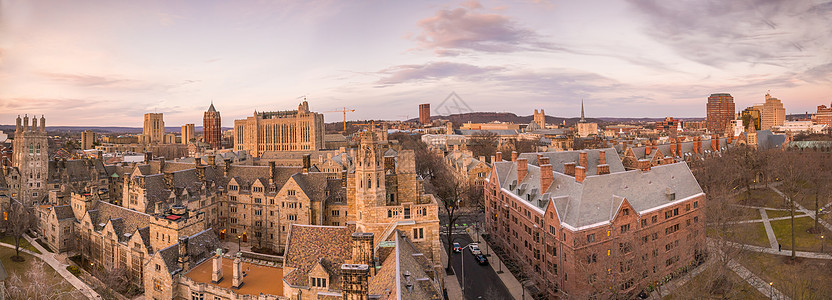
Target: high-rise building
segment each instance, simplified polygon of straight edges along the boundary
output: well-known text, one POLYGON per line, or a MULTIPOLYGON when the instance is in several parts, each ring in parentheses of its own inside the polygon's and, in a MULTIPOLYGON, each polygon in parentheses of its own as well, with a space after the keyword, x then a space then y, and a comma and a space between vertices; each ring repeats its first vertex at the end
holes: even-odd
POLYGON ((785 121, 785 109, 781 101, 777 98, 771 97, 769 93, 766 93, 765 98, 765 102, 762 106, 761 117, 761 126, 760 126, 762 130, 768 130, 775 126, 782 126, 785 121))
POLYGON ((708 131, 716 133, 722 133, 733 118, 735 111, 735 104, 731 95, 727 93, 717 93, 709 95, 706 109, 707 116, 706 121, 707 125, 706 126, 708 131))
POLYGON ((43 198, 48 196, 47 184, 49 159, 47 137, 45 127, 45 118, 42 116, 40 120, 40 126, 38 126, 38 119, 33 116, 31 128, 29 125, 29 117, 25 116, 21 122, 21 118, 18 116, 16 123, 15 137, 13 141, 13 154, 12 162, 13 166, 19 170, 21 178, 19 190, 20 194, 16 196, 21 202, 27 205, 34 205, 40 203, 43 198))
POLYGON ((146 113, 144 116, 144 123, 142 139, 142 143, 148 144, 159 143, 164 143, 165 127, 164 129, 163 113, 146 113))
POLYGON ((831 128, 832 128, 832 104, 830 104, 830 107, 826 107, 826 105, 821 105, 817 107, 816 118, 816 123, 820 125, 824 125, 824 124, 831 128))
POLYGON ((430 105, 431 104, 428 103, 424 104, 420 104, 419 107, 419 122, 422 124, 430 124, 431 122, 430 105))
POLYGON ((203 125, 203 138, 204 142, 208 144, 210 148, 217 149, 222 148, 222 143, 221 120, 220 112, 217 111, 212 102, 209 108, 204 114, 203 125))
POLYGON ((310 112, 308 104, 305 100, 298 106, 298 110, 270 112, 255 112, 253 116, 240 120, 234 120, 234 151, 249 151, 252 156, 259 157, 266 151, 305 151, 318 150, 324 147, 324 119, 321 113, 310 112))
POLYGON ((96 141, 96 133, 92 131, 88 130, 86 130, 82 132, 81 137, 81 146, 83 150, 92 149, 94 148, 94 144, 96 141))
POLYGON ((181 127, 181 143, 187 145, 192 141, 196 139, 195 134, 195 124, 186 124, 181 127))
POLYGON ((545 119, 545 113, 543 109, 540 109, 538 113, 538 111, 536 108, 534 111, 534 123, 538 123, 537 124, 541 129, 545 129, 546 128, 545 119))

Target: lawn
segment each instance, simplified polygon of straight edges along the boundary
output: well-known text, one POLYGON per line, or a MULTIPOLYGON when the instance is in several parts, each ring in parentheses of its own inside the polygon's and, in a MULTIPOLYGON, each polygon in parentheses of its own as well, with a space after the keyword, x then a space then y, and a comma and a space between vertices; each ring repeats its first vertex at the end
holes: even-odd
POLYGON ((759 189, 752 189, 750 199, 745 192, 739 192, 735 198, 739 204, 753 206, 777 208, 787 208, 785 201, 779 194, 768 188, 763 188, 759 189))
MULTIPOLYGON (((20 248, 22 249, 26 249, 35 253, 41 254, 42 253, 33 246, 26 240, 25 239, 21 239, 20 248)), ((11 236, 4 236, 0 237, 0 242, 12 245, 13 247, 15 244, 15 239, 11 236)))
MULTIPOLYGON (((39 259, 28 254, 22 253, 20 254, 26 260, 22 262, 15 262, 11 260, 11 257, 16 254, 14 249, 4 247, 0 247, 0 258, 6 271, 9 275, 16 274, 20 276, 24 276, 25 272, 32 267, 34 263, 40 262, 39 259)), ((44 270, 46 274, 45 278, 49 278, 54 283, 60 282, 58 286, 59 290, 68 291, 75 290, 75 288, 67 282, 54 270, 49 265, 44 264, 44 270)), ((86 299, 80 293, 73 299, 86 299)), ((9 285, 9 280, 7 279, 5 284, 9 285)))
POLYGON ((756 223, 737 224, 731 226, 731 234, 730 238, 740 243, 754 245, 764 247, 771 247, 765 230, 764 224, 761 222, 754 222, 756 223))
MULTIPOLYGON (((766 212, 769 218, 771 218, 786 217, 791 215, 791 212, 787 210, 766 210, 766 212)), ((795 212, 795 216, 799 216, 804 214, 796 210, 795 212)))
POLYGON ((768 282, 773 282, 774 287, 793 299, 827 299, 832 293, 832 261, 797 258, 794 262, 787 256, 773 255, 749 251, 745 251, 739 259, 741 263, 753 273, 768 282))
MULTIPOLYGON (((819 252, 821 249, 821 234, 811 234, 806 231, 814 226, 814 219, 807 217, 795 218, 795 249, 799 251, 806 251, 819 252)), ((791 219, 771 221, 772 228, 783 250, 791 250, 791 219)), ((824 228, 822 234, 826 237, 829 237, 829 231, 824 228)))
POLYGON ((723 269, 713 263, 696 276, 689 280, 683 285, 677 288, 671 294, 664 298, 664 300, 682 299, 763 299, 767 298, 731 270, 723 269), (717 287, 714 280, 723 271, 727 276, 727 284, 721 286, 722 288, 717 287))

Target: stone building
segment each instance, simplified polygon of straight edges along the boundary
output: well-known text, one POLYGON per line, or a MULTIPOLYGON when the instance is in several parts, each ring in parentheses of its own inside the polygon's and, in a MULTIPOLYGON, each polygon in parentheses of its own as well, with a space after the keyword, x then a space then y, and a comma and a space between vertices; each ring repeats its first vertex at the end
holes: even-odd
POLYGON ((593 122, 589 122, 585 119, 583 102, 582 100, 581 107, 581 117, 579 121, 576 125, 577 133, 579 137, 587 137, 591 135, 598 135, 598 124, 593 122))
POLYGON ((140 137, 140 143, 145 144, 160 144, 164 143, 165 135, 165 127, 162 113, 146 113, 144 116, 144 120, 143 133, 140 137))
POLYGON ((603 299, 618 295, 633 297, 641 290, 652 284, 701 262, 706 248, 703 213, 705 196, 685 163, 675 163, 626 172, 617 154, 610 150, 594 151, 593 157, 586 151, 537 153, 530 157, 518 157, 509 162, 496 161, 486 188, 486 230, 509 256, 523 262, 522 269, 550 297, 577 299, 603 299))
POLYGON ((220 113, 214 107, 212 102, 209 108, 204 114, 203 123, 203 141, 208 144, 211 149, 222 149, 222 126, 220 113))
POLYGON ((84 130, 81 134, 81 148, 84 150, 90 149, 94 149, 94 145, 96 142, 96 133, 90 130, 84 130))
POLYGON ((445 163, 449 165, 453 169, 463 178, 469 181, 469 185, 481 187, 484 186, 487 177, 491 169, 490 165, 486 162, 485 155, 474 159, 472 152, 469 150, 459 150, 458 148, 449 152, 445 157, 445 163))
POLYGON ((47 136, 45 126, 45 117, 40 117, 40 126, 38 126, 38 119, 33 116, 31 127, 29 125, 29 117, 25 116, 22 120, 18 115, 16 122, 15 138, 13 141, 13 152, 12 159, 13 167, 17 169, 20 174, 19 185, 16 198, 27 206, 40 204, 47 195, 48 190, 47 183, 49 158, 47 136))
POLYGON ((323 115, 309 110, 308 104, 305 100, 299 105, 297 110, 272 112, 255 112, 253 116, 242 120, 234 120, 234 149, 249 151, 252 156, 258 157, 266 151, 310 151, 322 149, 324 145, 324 132, 323 115))
POLYGON ((196 140, 195 131, 195 124, 186 124, 181 127, 181 138, 180 142, 183 144, 188 145, 196 140))
POLYGON ((776 126, 782 126, 785 121, 785 109, 781 101, 777 98, 771 97, 769 93, 766 93, 765 98, 765 102, 762 104, 760 126, 760 129, 765 130, 769 130, 776 126))
POLYGON ((546 127, 545 117, 545 113, 543 109, 539 109, 539 113, 537 109, 534 110, 533 118, 533 122, 536 123, 539 129, 545 129, 546 127))

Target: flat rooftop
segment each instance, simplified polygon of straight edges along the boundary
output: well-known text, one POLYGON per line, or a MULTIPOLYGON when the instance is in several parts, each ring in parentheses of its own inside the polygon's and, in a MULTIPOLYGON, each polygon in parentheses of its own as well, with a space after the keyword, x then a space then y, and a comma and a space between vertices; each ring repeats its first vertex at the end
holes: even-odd
MULTIPOLYGON (((243 279, 243 286, 239 289, 233 289, 234 292, 241 295, 259 295, 260 293, 281 296, 283 295, 282 268, 276 267, 272 267, 245 262, 242 262, 242 270, 246 276, 243 279)), ((222 266, 223 272, 223 278, 219 284, 211 283, 213 258, 207 259, 184 275, 197 282, 204 283, 230 289, 233 281, 233 275, 232 270, 233 260, 223 256, 222 266)))

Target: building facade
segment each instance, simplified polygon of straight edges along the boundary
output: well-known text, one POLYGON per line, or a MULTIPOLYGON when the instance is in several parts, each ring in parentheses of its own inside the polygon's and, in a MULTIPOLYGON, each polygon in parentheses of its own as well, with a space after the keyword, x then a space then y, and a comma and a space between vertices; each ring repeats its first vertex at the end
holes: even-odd
POLYGON ((252 156, 258 157, 266 151, 309 151, 322 149, 324 145, 324 124, 323 115, 309 110, 308 104, 305 100, 298 106, 298 110, 289 111, 267 112, 254 113, 254 115, 243 120, 234 120, 234 150, 238 151, 242 150, 249 151, 252 156))
POLYGON ((685 163, 676 163, 638 170, 625 171, 615 151, 608 149, 574 152, 532 153, 509 162, 496 161, 485 189, 486 230, 510 257, 522 262, 522 268, 540 288, 553 298, 584 299, 609 299, 618 294, 631 299, 643 289, 673 274, 697 264, 704 260, 705 238, 703 212, 705 196, 685 163))
POLYGON ((81 133, 81 148, 84 150, 90 149, 94 149, 95 148, 96 138, 96 133, 92 131, 88 130, 86 130, 81 133))
POLYGON ((717 93, 709 95, 706 107, 706 126, 708 131, 715 133, 722 134, 729 122, 733 119, 735 112, 735 105, 733 97, 727 93, 717 93))
POLYGON ((204 114, 203 123, 203 141, 208 144, 210 148, 215 149, 222 149, 222 138, 221 119, 220 112, 217 111, 212 103, 209 108, 204 114))
POLYGON ((422 124, 431 124, 430 103, 425 103, 427 104, 420 104, 419 107, 419 122, 422 124))
POLYGON ((13 144, 12 164, 20 173, 20 179, 18 193, 13 193, 13 197, 15 197, 22 203, 28 206, 37 204, 43 201, 44 197, 47 197, 48 188, 47 183, 49 158, 48 151, 48 144, 45 126, 45 117, 40 117, 40 124, 38 124, 38 119, 34 116, 30 127, 28 115, 22 119, 18 116, 16 120, 16 129, 13 144))
POLYGON ((784 125, 785 119, 785 109, 781 101, 777 98, 771 97, 769 93, 766 93, 765 98, 765 102, 762 106, 761 115, 761 120, 760 124, 761 130, 769 130, 776 126, 780 126, 784 125))
POLYGON ((541 130, 546 128, 545 117, 545 113, 543 109, 540 109, 538 113, 538 110, 536 109, 535 108, 533 118, 533 122, 537 124, 541 130))
POLYGON ((165 135, 165 127, 162 113, 146 113, 144 116, 144 122, 143 133, 141 138, 141 142, 145 144, 160 144, 164 143, 165 135))
POLYGON ((181 127, 181 143, 187 145, 189 145, 191 142, 196 141, 195 130, 195 124, 186 124, 181 127))

